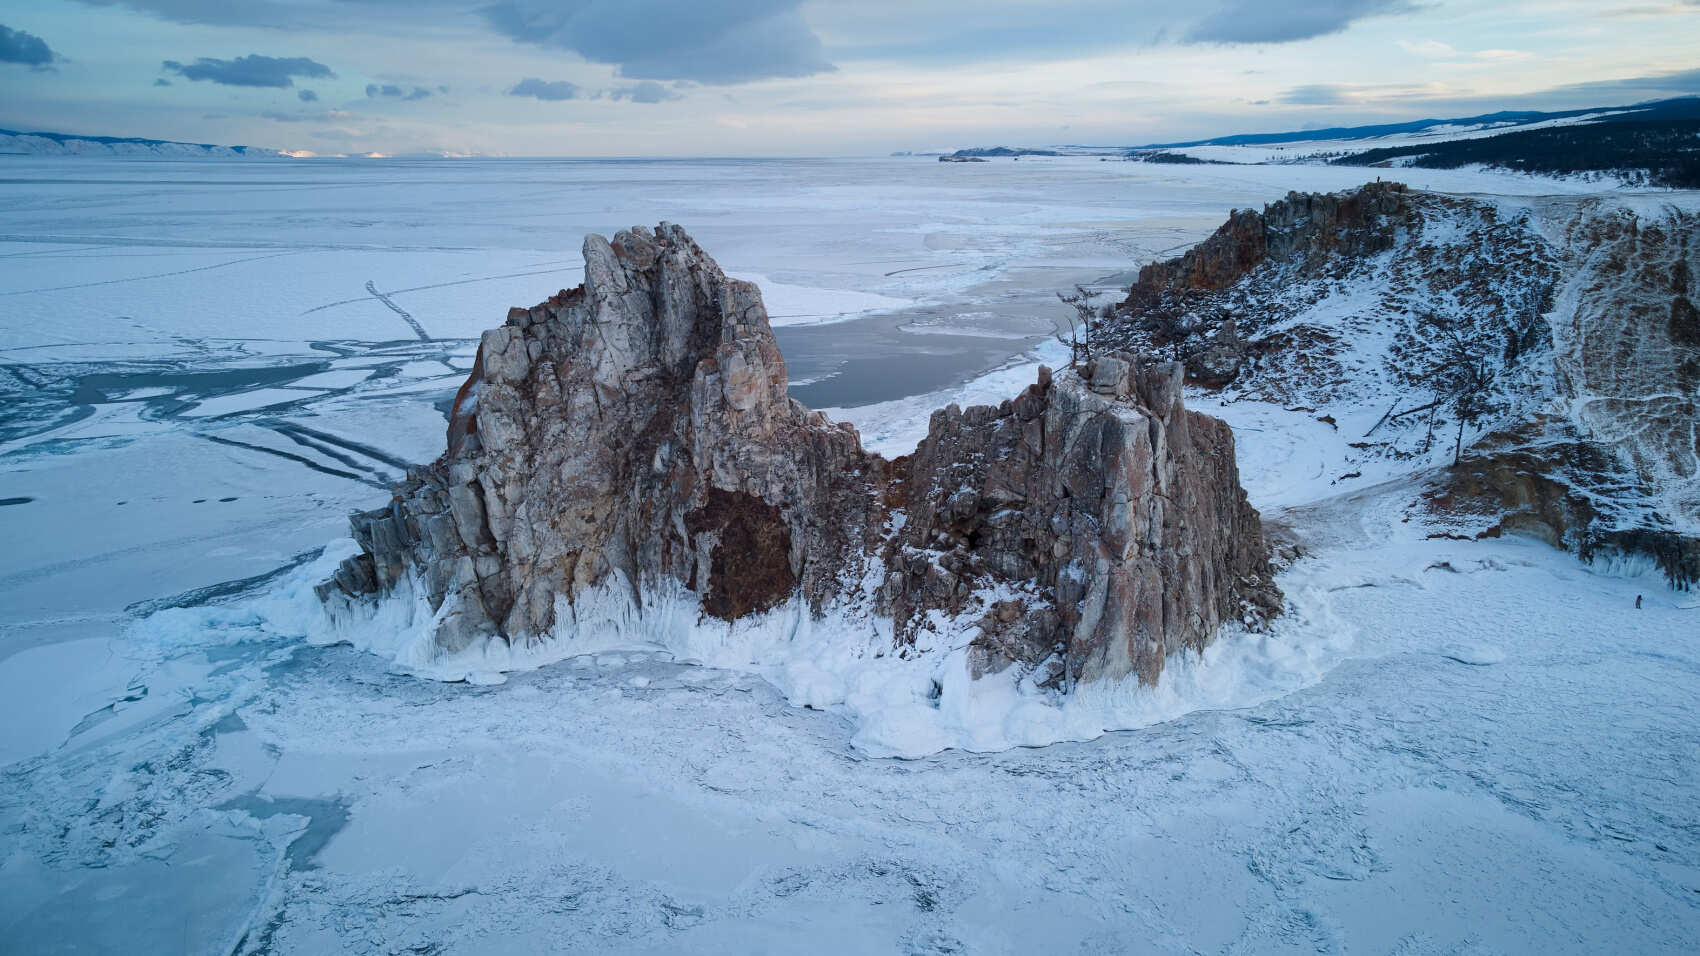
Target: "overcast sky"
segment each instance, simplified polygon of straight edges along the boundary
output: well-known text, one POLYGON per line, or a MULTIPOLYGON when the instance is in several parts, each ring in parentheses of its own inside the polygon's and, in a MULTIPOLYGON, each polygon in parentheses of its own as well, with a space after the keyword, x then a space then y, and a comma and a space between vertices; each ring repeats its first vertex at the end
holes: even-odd
POLYGON ((1618 104, 1700 91, 1700 0, 824 0, 0 0, 0 127, 267 146, 321 153, 469 153, 520 156, 699 155, 863 155, 993 144, 1132 144, 1216 135, 1472 114, 1508 108, 1555 109, 1618 104))

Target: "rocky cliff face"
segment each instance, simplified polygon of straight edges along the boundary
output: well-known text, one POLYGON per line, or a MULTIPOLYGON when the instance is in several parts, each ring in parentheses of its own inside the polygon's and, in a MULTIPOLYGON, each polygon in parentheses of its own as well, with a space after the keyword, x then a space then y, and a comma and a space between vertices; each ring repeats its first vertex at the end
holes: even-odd
MULTIPOLYGON (((1235 210, 1216 233, 1178 258, 1142 267, 1114 321, 1099 330, 1100 343, 1110 347, 1158 349, 1185 363, 1190 383, 1220 389, 1246 377, 1264 355, 1280 351, 1283 360, 1272 367, 1289 369, 1307 378, 1321 373, 1339 378, 1326 359, 1334 344, 1333 332, 1314 323, 1294 324, 1289 321, 1367 263, 1394 249, 1421 219, 1422 198, 1401 184, 1376 182, 1341 194, 1293 194, 1260 210, 1235 210), (1284 325, 1285 340, 1266 337, 1284 325)), ((1389 288, 1408 291, 1424 283, 1420 273, 1404 277, 1389 288)), ((1433 261, 1422 263, 1421 268, 1433 271, 1433 261)))
POLYGON ((439 646, 452 653, 490 634, 521 641, 547 634, 583 593, 617 575, 637 597, 646 582, 665 575, 703 593, 706 613, 729 619, 770 608, 798 591, 818 608, 831 594, 881 522, 877 497, 883 462, 862 452, 856 433, 788 399, 786 371, 755 287, 723 276, 682 229, 621 232, 612 243, 593 235, 585 243, 586 282, 535 307, 512 310, 505 325, 484 333, 472 373, 454 402, 445 457, 410 474, 390 507, 354 517, 354 536, 367 553, 345 565, 335 581, 346 596, 388 592, 410 573, 420 575, 432 608, 448 607, 435 628, 439 646))
POLYGON ((1569 213, 1559 235, 1564 278, 1550 314, 1551 377, 1545 409, 1485 436, 1445 481, 1435 500, 1505 517, 1489 531, 1526 529, 1590 556, 1601 550, 1649 555, 1678 587, 1700 582, 1700 319, 1694 303, 1700 271, 1700 215, 1671 207, 1648 214, 1591 202, 1569 213))
POLYGON ((985 574, 998 581, 1031 582, 1032 595, 998 601, 982 621, 974 665, 995 670, 1008 661, 1043 661, 1055 650, 1070 681, 1135 674, 1154 683, 1168 654, 1184 646, 1201 650, 1224 620, 1259 621, 1279 611, 1279 594, 1271 581, 1259 518, 1240 489, 1231 433, 1225 423, 1181 407, 1181 366, 1116 354, 1093 357, 1080 373, 1046 377, 1001 407, 947 408, 933 414, 928 435, 913 455, 894 463, 894 495, 906 520, 888 547, 885 596, 898 622, 914 622, 933 607, 960 614, 960 574, 985 574))
POLYGON ((352 518, 360 549, 319 592, 334 615, 354 620, 384 596, 407 591, 430 607, 434 651, 451 655, 489 640, 517 643, 574 637, 577 604, 593 591, 619 590, 641 616, 649 595, 680 586, 694 594, 703 617, 736 622, 786 605, 816 616, 832 611, 887 620, 896 653, 943 618, 973 630, 975 667, 982 672, 1020 663, 1054 685, 1133 674, 1153 682, 1170 652, 1203 646, 1225 620, 1260 621, 1279 608, 1258 520, 1238 484, 1232 437, 1224 424, 1181 408, 1178 367, 1125 356, 1102 356, 1081 373, 1050 374, 1002 406, 942 410, 915 454, 891 462, 863 450, 855 431, 787 398, 785 369, 756 287, 726 277, 681 228, 666 225, 585 240, 586 283, 530 309, 518 309, 482 339, 474 370, 456 398, 444 456, 411 472, 388 506, 352 518))
POLYGON ((1695 400, 1700 351, 1693 275, 1700 269, 1700 216, 1673 208, 1638 212, 1596 200, 1483 201, 1424 193, 1380 182, 1334 195, 1293 195, 1258 212, 1236 212, 1215 235, 1181 258, 1148 267, 1098 341, 1110 347, 1163 349, 1186 363, 1190 381, 1219 391, 1225 402, 1262 401, 1330 423, 1341 447, 1330 478, 1341 485, 1427 471, 1435 484, 1420 502, 1444 535, 1528 533, 1591 557, 1604 550, 1651 554, 1679 586, 1700 580, 1700 411, 1695 400))
POLYGON ((1218 292, 1226 289, 1264 262, 1293 267, 1306 274, 1314 274, 1335 263, 1335 256, 1362 257, 1390 249, 1395 241, 1395 225, 1409 211, 1409 194, 1404 184, 1375 182, 1356 190, 1335 194, 1306 194, 1294 192, 1261 210, 1235 210, 1216 233, 1176 259, 1143 266, 1126 302, 1127 308, 1145 308, 1190 292, 1218 292))

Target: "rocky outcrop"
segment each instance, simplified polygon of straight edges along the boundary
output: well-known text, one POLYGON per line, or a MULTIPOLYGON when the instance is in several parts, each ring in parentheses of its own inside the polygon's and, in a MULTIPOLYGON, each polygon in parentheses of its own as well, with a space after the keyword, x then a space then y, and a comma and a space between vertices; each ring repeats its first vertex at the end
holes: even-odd
POLYGON ((1342 485, 1428 471, 1433 486, 1421 502, 1439 535, 1523 533, 1591 557, 1623 551, 1650 555, 1679 587, 1700 580, 1700 312, 1700 216, 1674 207, 1633 209, 1598 199, 1485 200, 1433 194, 1379 182, 1329 195, 1293 195, 1258 212, 1237 211, 1214 235, 1180 258, 1145 267, 1117 314, 1095 332, 1099 347, 1163 350, 1185 362, 1191 382, 1220 391, 1223 402, 1260 401, 1331 424, 1342 441, 1328 477, 1342 485))
POLYGON ((1001 406, 941 410, 916 453, 890 462, 861 448, 857 433, 787 398, 787 373, 755 286, 726 277, 681 228, 665 225, 585 240, 586 281, 484 333, 472 373, 455 400, 444 456, 409 473, 389 505, 351 519, 360 551, 319 588, 321 600, 344 618, 399 590, 427 602, 436 651, 449 655, 487 640, 571 639, 576 605, 594 590, 621 589, 640 613, 652 593, 680 587, 694 594, 703 617, 735 621, 791 604, 802 612, 867 614, 888 619, 897 649, 943 618, 976 627, 974 665, 982 672, 1021 663, 1055 684, 1130 675, 1153 682, 1174 650, 1202 647, 1225 620, 1259 622, 1279 609, 1258 519, 1239 486, 1228 427, 1180 406, 1180 367, 1127 356, 1101 356, 1080 373, 1041 374, 1039 382, 1001 406))
POLYGON ((1585 561, 1633 555, 1648 557, 1675 587, 1686 589, 1700 581, 1700 536, 1680 530, 1658 507, 1632 468, 1603 443, 1576 439, 1528 443, 1519 436, 1497 434, 1478 444, 1478 449, 1442 474, 1424 496, 1429 506, 1449 525, 1481 539, 1513 534, 1536 538, 1558 548, 1574 551, 1585 561))
POLYGON ((1174 295, 1195 291, 1222 291, 1264 262, 1293 263, 1311 274, 1325 267, 1335 255, 1359 257, 1390 249, 1394 241, 1394 226, 1408 209, 1408 191, 1402 183, 1374 182, 1357 189, 1331 194, 1293 193, 1261 210, 1234 210, 1213 235, 1175 259, 1143 266, 1125 304, 1130 308, 1143 308, 1174 295))
POLYGON ((419 574, 432 608, 449 607, 436 627, 437 643, 450 652, 491 634, 522 641, 545 635, 582 594, 617 575, 638 595, 646 581, 669 576, 706 595, 706 610, 726 618, 768 609, 798 590, 817 607, 835 592, 849 562, 866 550, 882 519, 878 506, 881 461, 862 452, 856 433, 787 398, 787 375, 756 287, 724 276, 681 229, 621 232, 612 243, 593 235, 584 242, 585 283, 530 309, 511 309, 507 322, 483 335, 471 375, 453 405, 446 454, 431 466, 412 470, 388 508, 354 517, 354 536, 365 552, 337 573, 338 590, 350 596, 388 592, 410 573, 419 574))
POLYGON ((1263 284, 1275 288, 1342 278, 1354 264, 1394 248, 1400 234, 1417 216, 1415 198, 1403 184, 1376 182, 1334 194, 1293 194, 1260 210, 1235 210, 1214 234, 1176 259, 1144 265, 1113 320, 1097 329, 1096 338, 1103 347, 1162 349, 1186 365, 1189 382, 1215 390, 1234 383, 1260 354, 1249 335, 1280 320, 1253 294, 1253 308, 1246 308, 1245 286, 1263 284))
POLYGON ((960 614, 960 575, 981 575, 1004 582, 1032 582, 1034 596, 997 602, 982 619, 975 666, 994 670, 1008 660, 1040 662, 1055 652, 1070 681, 1135 674, 1154 683, 1168 655, 1183 647, 1202 649, 1223 620, 1260 621, 1280 610, 1258 518, 1239 486, 1231 433, 1225 422, 1182 408, 1180 365, 1145 362, 1124 354, 1090 358, 1081 372, 1041 380, 1002 406, 935 411, 927 435, 914 454, 895 463, 896 494, 906 521, 890 546, 885 594, 896 620, 913 622, 934 607, 960 614))

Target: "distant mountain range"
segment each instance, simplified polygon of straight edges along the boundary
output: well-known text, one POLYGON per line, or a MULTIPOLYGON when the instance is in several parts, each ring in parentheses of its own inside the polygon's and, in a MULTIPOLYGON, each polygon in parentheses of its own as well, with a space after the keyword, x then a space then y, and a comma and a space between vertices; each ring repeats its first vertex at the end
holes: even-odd
POLYGON ((128 137, 89 136, 49 132, 28 132, 0 129, 0 155, 83 155, 156 156, 178 158, 277 158, 289 155, 278 150, 258 147, 187 143, 164 140, 128 137))
POLYGON ((1404 134, 1434 135, 1441 138, 1485 131, 1500 133, 1561 120, 1581 122, 1614 122, 1629 119, 1700 119, 1700 97, 1682 97, 1627 106, 1593 108, 1551 112, 1529 111, 1503 111, 1462 118, 1442 119, 1431 118, 1401 123, 1343 127, 1260 134, 1239 134, 1182 142, 1148 144, 1131 148, 1141 150, 1168 150, 1212 145, 1229 146, 1267 145, 1323 141, 1367 139, 1404 134))
POLYGON ((949 154, 955 157, 1011 157, 1033 155, 1095 155, 1158 163, 1329 164, 1387 167, 1451 168, 1478 165, 1549 175, 1606 175, 1628 181, 1700 189, 1700 98, 1692 96, 1621 106, 1550 112, 1504 111, 1467 117, 1271 133, 1235 134, 1205 139, 1127 147, 1056 146, 1045 148, 972 148, 949 154))

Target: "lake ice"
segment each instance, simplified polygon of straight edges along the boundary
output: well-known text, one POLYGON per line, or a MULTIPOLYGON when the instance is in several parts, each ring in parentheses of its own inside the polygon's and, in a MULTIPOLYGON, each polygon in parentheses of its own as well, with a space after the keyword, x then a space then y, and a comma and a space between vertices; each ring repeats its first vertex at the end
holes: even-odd
MULTIPOLYGON (((1425 541, 1375 488, 1338 498, 1307 474, 1314 422, 1270 407, 1194 408, 1230 416, 1253 503, 1299 527, 1315 551, 1282 577, 1297 612, 1270 637, 1225 639, 1154 691, 1082 704, 1043 748, 935 752, 909 722, 804 703, 782 677, 689 665, 654 647, 619 648, 509 675, 502 686, 439 683, 397 673, 379 655, 307 642, 297 588, 318 549, 342 535, 348 511, 378 504, 404 467, 441 451, 444 404, 466 373, 480 330, 578 280, 581 236, 664 219, 683 223, 729 273, 762 282, 798 398, 857 424, 871 448, 901 454, 937 405, 1011 395, 1030 379, 1064 310, 1055 290, 1123 286, 1140 263, 1185 249, 1237 207, 1362 182, 1364 171, 1321 167, 1164 167, 1067 159, 960 165, 911 159, 828 161, 178 163, 4 158, 0 183, 0 526, 10 544, 0 559, 0 952, 1248 952, 1503 953, 1689 952, 1700 933, 1700 634, 1693 602, 1636 566, 1594 570, 1534 543, 1425 541)), ((1494 175, 1419 171, 1412 185, 1491 194, 1586 188, 1494 175)), ((1005 747, 1033 728, 995 727, 1005 747)))

